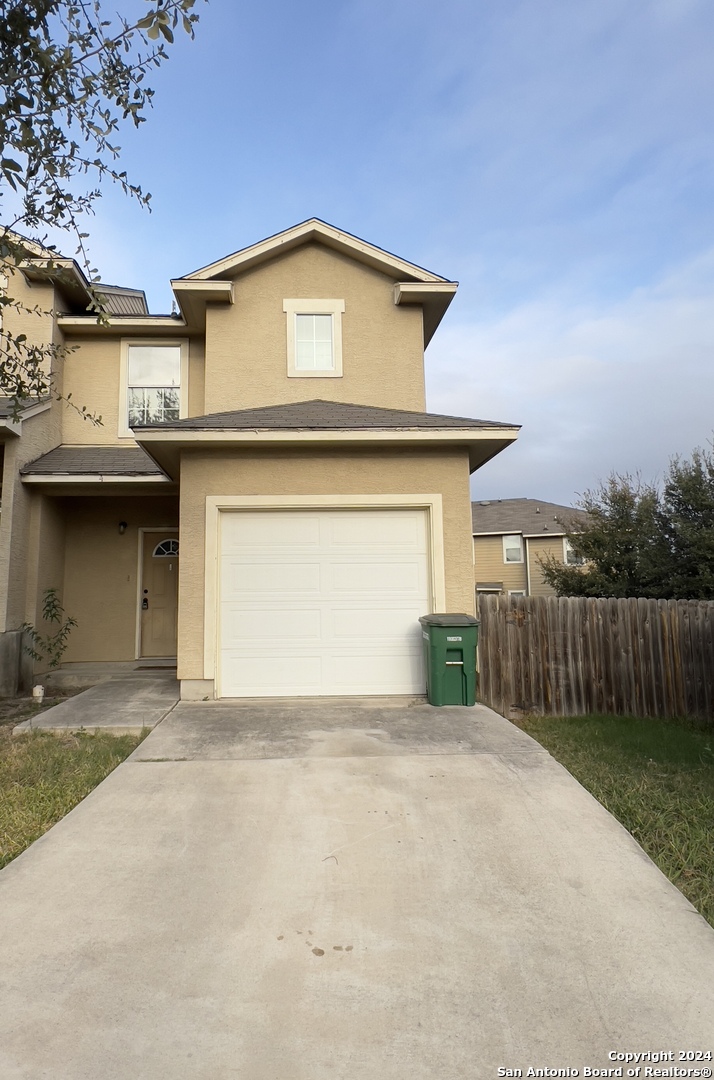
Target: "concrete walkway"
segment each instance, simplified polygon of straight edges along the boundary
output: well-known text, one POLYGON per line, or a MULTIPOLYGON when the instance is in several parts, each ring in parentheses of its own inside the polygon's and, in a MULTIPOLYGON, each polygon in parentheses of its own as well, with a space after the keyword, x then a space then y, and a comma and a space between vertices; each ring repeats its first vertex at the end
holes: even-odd
POLYGON ((142 730, 154 728, 176 704, 179 698, 179 687, 175 671, 135 670, 108 679, 17 725, 12 734, 20 734, 32 730, 58 732, 83 730, 90 731, 106 730, 113 734, 140 734, 142 730))
POLYGON ((714 933, 612 818, 532 740, 487 709, 264 704, 181 704, 81 805, 0 874, 3 945, 0 967, 0 1077, 4 1080, 413 1080, 486 1080, 504 1070, 618 1068, 610 1054, 672 1052, 672 1061, 643 1060, 642 1067, 678 1065, 678 1051, 714 1049, 714 933))

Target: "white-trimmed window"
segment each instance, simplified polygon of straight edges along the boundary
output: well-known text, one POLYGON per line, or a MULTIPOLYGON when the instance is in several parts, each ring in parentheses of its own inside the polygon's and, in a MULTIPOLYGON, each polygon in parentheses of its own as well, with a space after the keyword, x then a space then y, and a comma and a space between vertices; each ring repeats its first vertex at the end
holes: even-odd
POLYGON ((523 563, 523 540, 520 534, 503 535, 503 553, 504 563, 508 564, 517 563, 523 563))
POLYGON ((335 299, 286 299, 283 304, 287 319, 287 373, 290 378, 318 377, 342 377, 342 333, 341 318, 345 308, 344 300, 335 299))
POLYGON ((565 564, 571 566, 580 566, 584 565, 584 559, 580 556, 576 555, 568 538, 564 536, 563 541, 563 556, 565 564))
POLYGON ((188 342, 183 340, 166 342, 130 340, 123 340, 122 344, 119 425, 119 436, 132 436, 132 428, 140 425, 170 423, 187 415, 188 342))
POLYGON ((508 593, 509 597, 524 597, 527 595, 525 590, 509 590, 508 593))

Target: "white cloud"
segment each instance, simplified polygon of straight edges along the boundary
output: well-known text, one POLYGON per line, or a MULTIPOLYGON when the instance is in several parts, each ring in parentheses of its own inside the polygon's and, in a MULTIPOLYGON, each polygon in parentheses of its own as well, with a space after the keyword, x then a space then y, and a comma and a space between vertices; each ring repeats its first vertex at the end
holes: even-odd
POLYGON ((624 300, 573 307, 565 289, 511 310, 501 317, 442 326, 428 353, 428 407, 432 410, 523 424, 519 442, 488 465, 474 478, 474 490, 485 497, 540 497, 566 502, 613 471, 640 472, 649 480, 661 475, 673 453, 685 454, 708 441, 714 428, 714 309, 714 249, 671 272, 651 287, 637 289, 624 300))

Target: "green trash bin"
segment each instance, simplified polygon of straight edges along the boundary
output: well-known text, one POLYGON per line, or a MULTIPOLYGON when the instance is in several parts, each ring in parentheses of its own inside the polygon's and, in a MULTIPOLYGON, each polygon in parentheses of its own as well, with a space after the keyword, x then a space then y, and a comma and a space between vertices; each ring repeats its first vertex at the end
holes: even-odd
POLYGON ((422 630, 428 699, 430 704, 437 706, 452 705, 475 705, 477 684, 476 659, 479 621, 472 616, 464 614, 439 614, 420 616, 422 630))

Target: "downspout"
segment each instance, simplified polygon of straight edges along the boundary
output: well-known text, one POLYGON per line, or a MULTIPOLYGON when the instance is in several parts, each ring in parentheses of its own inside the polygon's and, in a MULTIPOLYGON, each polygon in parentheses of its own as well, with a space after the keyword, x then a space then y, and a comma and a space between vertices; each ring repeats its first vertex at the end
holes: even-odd
POLYGON ((529 543, 529 538, 524 536, 526 571, 526 593, 529 597, 531 594, 531 577, 530 566, 529 543))

